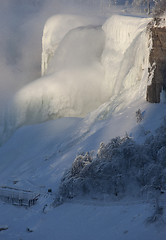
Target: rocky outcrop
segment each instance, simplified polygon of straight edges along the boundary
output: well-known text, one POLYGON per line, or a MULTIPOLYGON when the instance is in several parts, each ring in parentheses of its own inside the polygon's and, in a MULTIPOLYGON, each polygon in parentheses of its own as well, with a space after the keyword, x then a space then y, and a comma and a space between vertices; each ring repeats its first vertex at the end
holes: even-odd
POLYGON ((8 229, 8 226, 4 225, 6 226, 0 226, 0 231, 3 231, 8 229))
POLYGON ((150 65, 149 72, 149 78, 151 78, 151 83, 147 88, 147 101, 153 103, 159 103, 160 101, 160 94, 162 90, 166 90, 166 27, 161 27, 159 23, 157 24, 151 24, 150 29, 150 33, 152 40, 152 47, 149 58, 150 65))

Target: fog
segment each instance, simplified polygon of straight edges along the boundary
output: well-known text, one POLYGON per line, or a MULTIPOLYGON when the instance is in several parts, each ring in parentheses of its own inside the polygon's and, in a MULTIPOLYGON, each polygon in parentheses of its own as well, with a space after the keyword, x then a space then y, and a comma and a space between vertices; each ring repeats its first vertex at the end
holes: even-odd
POLYGON ((43 27, 47 19, 51 16, 58 13, 70 13, 86 15, 91 15, 96 14, 97 10, 99 10, 100 1, 83 1, 83 3, 78 0, 39 0, 1 0, 0 3, 0 70, 1 73, 0 78, 0 107, 2 108, 9 98, 24 85, 40 77, 41 69, 42 36, 43 27))
POLYGON ((16 91, 25 84, 39 76, 40 72, 40 57, 41 47, 40 40, 42 33, 42 27, 43 23, 39 13, 37 9, 33 9, 29 6, 30 7, 24 7, 19 4, 19 1, 12 0, 8 1, 2 0, 0 3, 0 29, 1 33, 0 38, 0 69, 1 73, 0 80, 0 97, 1 107, 14 93, 16 91))

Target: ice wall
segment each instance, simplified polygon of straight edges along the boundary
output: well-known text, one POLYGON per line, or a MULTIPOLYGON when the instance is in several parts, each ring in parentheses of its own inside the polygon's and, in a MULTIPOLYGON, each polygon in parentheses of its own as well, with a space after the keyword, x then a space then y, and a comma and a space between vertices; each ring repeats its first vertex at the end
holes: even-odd
POLYGON ((150 19, 121 16, 113 16, 106 21, 102 26, 85 26, 73 28, 79 24, 75 15, 71 20, 71 24, 68 25, 70 16, 64 17, 57 16, 48 21, 44 30, 43 43, 43 57, 45 64, 43 68, 43 73, 47 71, 45 76, 29 84, 19 91, 14 97, 5 115, 3 126, 1 130, 2 139, 6 139, 15 129, 23 125, 37 123, 61 117, 83 117, 88 113, 99 107, 102 103, 109 102, 110 106, 114 97, 114 104, 119 105, 123 103, 121 108, 125 107, 128 103, 141 97, 145 98, 147 83, 149 51, 148 44, 148 37, 146 34, 146 27, 150 19), (52 29, 51 33, 46 34, 47 29, 52 29))
POLYGON ((83 26, 92 25, 97 25, 101 24, 102 20, 98 18, 90 17, 86 17, 74 15, 55 15, 48 19, 44 27, 42 41, 42 53, 41 72, 42 76, 46 74, 47 73, 48 63, 50 63, 52 58, 54 55, 57 48, 59 44, 68 32, 72 29, 83 26))

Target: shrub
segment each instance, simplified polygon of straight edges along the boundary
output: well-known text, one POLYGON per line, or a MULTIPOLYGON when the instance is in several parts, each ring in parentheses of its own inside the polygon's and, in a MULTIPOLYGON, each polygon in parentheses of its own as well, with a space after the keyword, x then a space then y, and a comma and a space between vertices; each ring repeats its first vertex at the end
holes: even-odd
POLYGON ((160 192, 166 189, 166 120, 163 126, 158 129, 156 135, 148 137, 143 145, 139 145, 132 139, 127 136, 123 138, 118 137, 113 139, 107 144, 101 143, 96 155, 94 157, 88 152, 77 156, 69 170, 67 171, 62 179, 59 190, 59 196, 64 199, 82 196, 101 196, 105 194, 116 197, 122 197, 126 194, 131 195, 139 195, 143 192, 147 194, 150 192, 160 192), (134 191, 134 194, 130 190, 131 186, 134 191))

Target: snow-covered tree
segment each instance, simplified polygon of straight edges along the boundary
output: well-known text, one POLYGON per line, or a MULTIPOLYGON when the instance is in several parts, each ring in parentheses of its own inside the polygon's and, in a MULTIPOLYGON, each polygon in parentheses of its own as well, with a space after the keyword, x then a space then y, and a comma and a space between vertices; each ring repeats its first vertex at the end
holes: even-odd
POLYGON ((127 136, 123 138, 118 137, 113 139, 107 144, 101 143, 96 156, 94 156, 88 152, 87 153, 78 155, 74 161, 71 167, 65 174, 62 180, 59 190, 59 199, 63 199, 86 196, 93 197, 103 196, 105 193, 111 197, 121 198, 127 194, 130 195, 134 194, 136 196, 144 195, 144 194, 152 196, 154 199, 158 198, 163 191, 166 191, 166 119, 163 126, 158 129, 155 136, 148 137, 143 145, 139 145, 132 139, 127 136), (129 189, 132 188, 132 191, 129 189))

